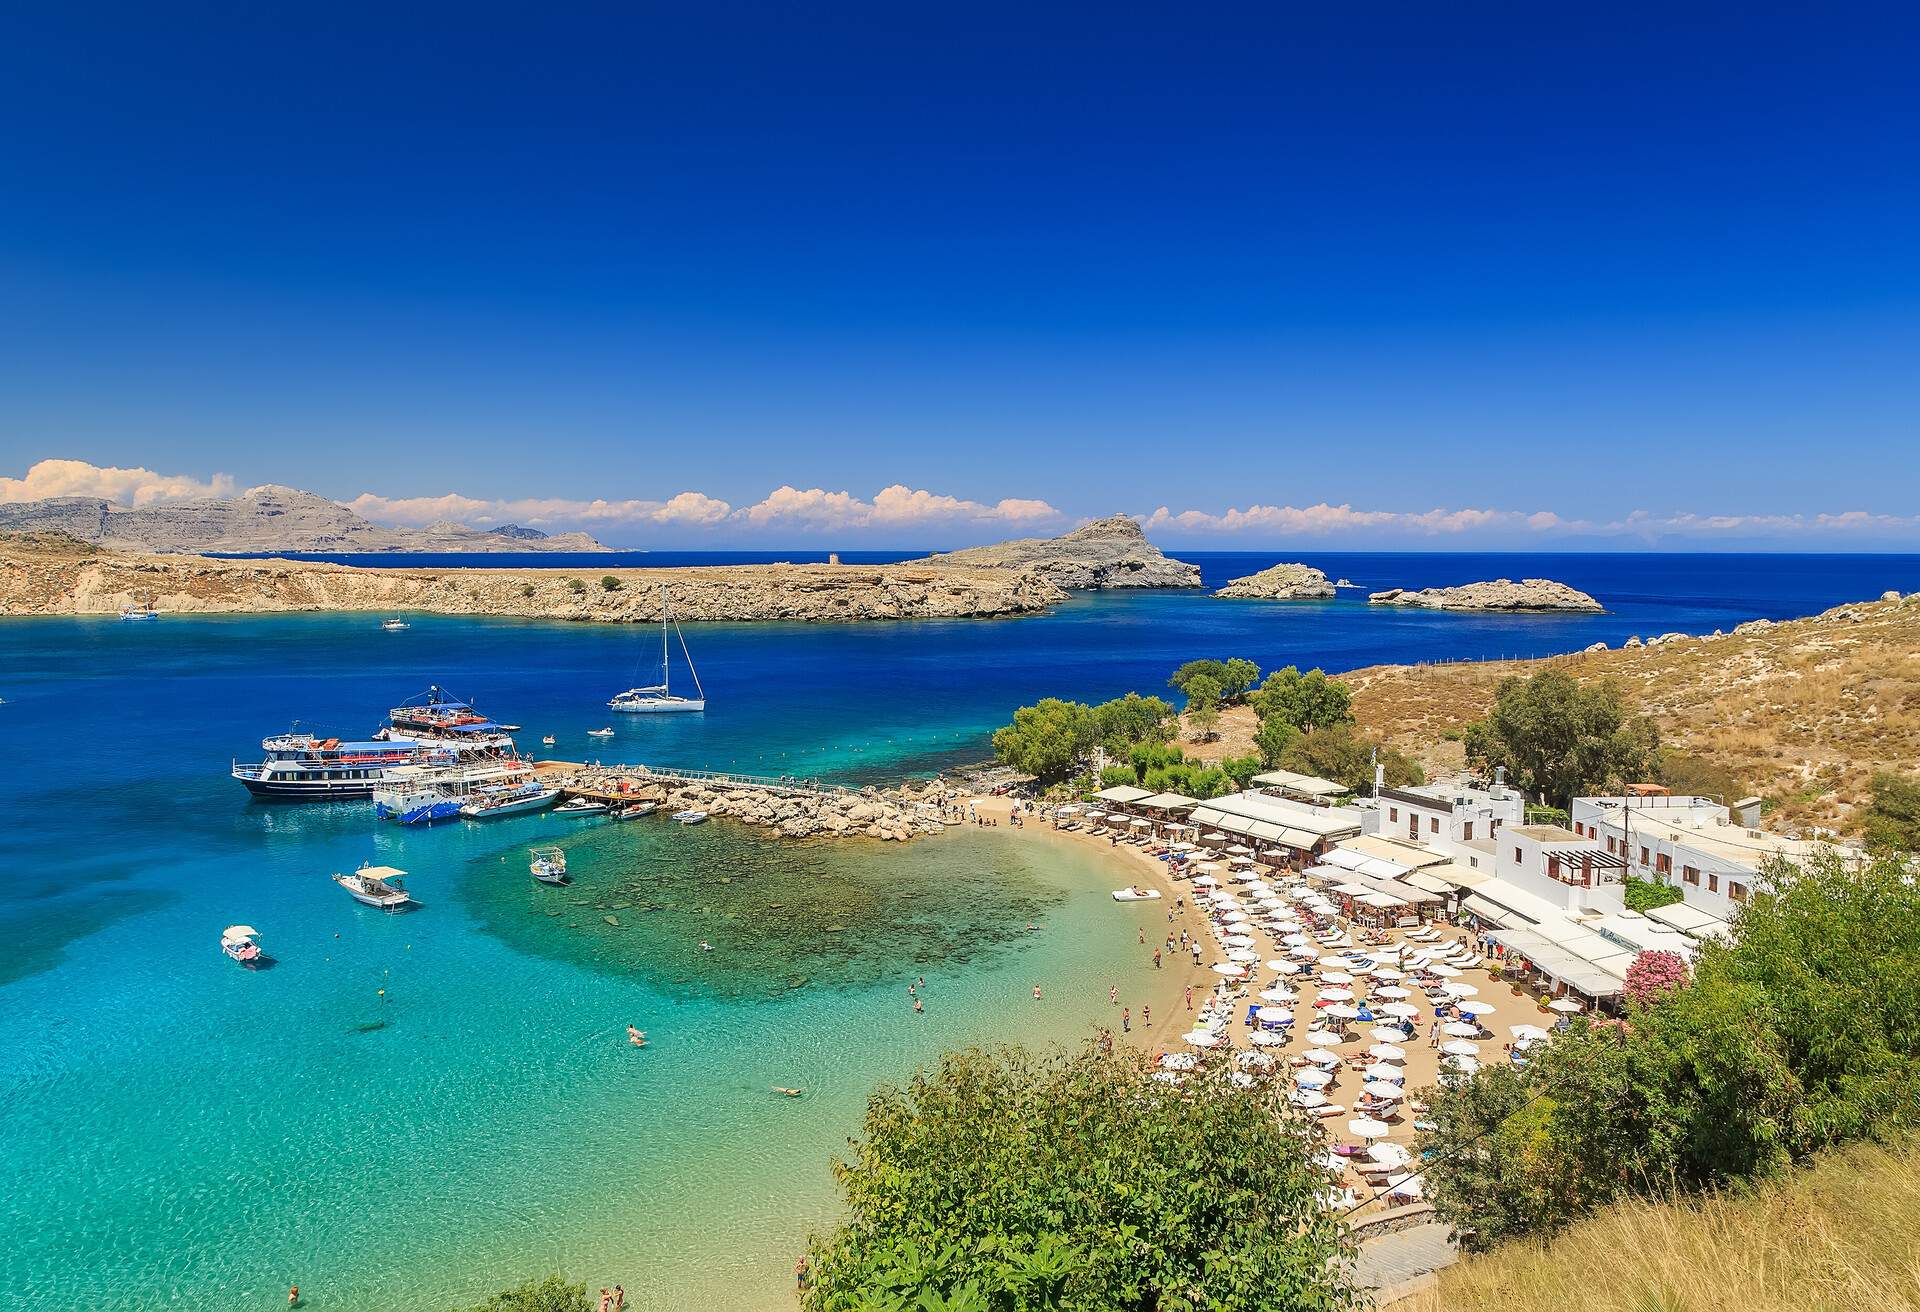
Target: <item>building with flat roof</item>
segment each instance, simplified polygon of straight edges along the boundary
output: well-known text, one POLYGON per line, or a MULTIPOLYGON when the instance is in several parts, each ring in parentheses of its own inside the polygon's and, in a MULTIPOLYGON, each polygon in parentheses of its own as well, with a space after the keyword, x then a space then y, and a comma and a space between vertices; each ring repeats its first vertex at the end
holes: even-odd
POLYGON ((1473 869, 1492 869, 1495 833, 1505 826, 1524 821, 1525 799, 1498 776, 1495 783, 1484 788, 1466 780, 1446 781, 1407 787, 1377 787, 1367 833, 1421 843, 1473 869))

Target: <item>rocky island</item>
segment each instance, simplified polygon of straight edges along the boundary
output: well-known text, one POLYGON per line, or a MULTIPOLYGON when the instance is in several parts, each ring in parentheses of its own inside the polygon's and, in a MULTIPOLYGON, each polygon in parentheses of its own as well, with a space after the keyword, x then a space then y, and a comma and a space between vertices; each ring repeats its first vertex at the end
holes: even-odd
POLYGON ((1604 613, 1604 607, 1594 597, 1557 581, 1534 578, 1517 581, 1503 579, 1421 590, 1393 589, 1369 594, 1369 604, 1406 606, 1455 611, 1499 611, 1604 613))
POLYGON ((931 555, 927 562, 945 567, 958 566, 996 570, 1034 571, 1057 587, 1072 590, 1119 588, 1188 588, 1201 586, 1200 567, 1167 557, 1149 541, 1138 523, 1126 515, 1115 515, 1089 523, 1059 537, 1025 539, 931 555))
POLYGON ((1213 595, 1224 598, 1271 600, 1323 599, 1336 596, 1335 587, 1321 570, 1298 563, 1280 563, 1247 576, 1232 579, 1213 595))
POLYGON ((416 531, 376 525, 344 506, 321 496, 278 485, 263 485, 230 497, 197 499, 130 509, 97 498, 65 497, 0 504, 0 532, 54 532, 94 544, 126 551, 173 553, 261 553, 606 551, 606 547, 585 533, 549 534, 517 524, 481 530, 450 522, 438 522, 416 531))
POLYGON ((114 551, 58 534, 0 534, 0 615, 112 615, 131 602, 150 602, 160 613, 417 612, 616 622, 658 620, 661 584, 669 587, 676 618, 699 621, 838 621, 1026 615, 1066 599, 1066 594, 1037 572, 916 562, 881 566, 796 565, 784 564, 572 571, 564 568, 374 568, 276 559, 224 560, 199 556, 114 551))

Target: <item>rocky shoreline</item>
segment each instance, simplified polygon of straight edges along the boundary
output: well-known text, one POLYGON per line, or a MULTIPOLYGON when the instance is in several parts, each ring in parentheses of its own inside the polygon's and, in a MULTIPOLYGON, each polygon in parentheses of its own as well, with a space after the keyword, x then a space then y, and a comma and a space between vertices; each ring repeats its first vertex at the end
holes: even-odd
POLYGON ((1216 597, 1238 599, 1273 600, 1328 599, 1336 596, 1336 587, 1320 569, 1297 563, 1280 563, 1246 576, 1233 579, 1214 593, 1216 597))
POLYGON ((141 554, 104 550, 57 534, 0 535, 0 615, 111 615, 131 601, 148 599, 162 613, 405 612, 610 622, 658 621, 661 584, 670 588, 674 616, 689 621, 791 621, 816 622, 1032 615, 1066 599, 1066 593, 1035 572, 915 563, 883 566, 757 565, 597 570, 477 567, 449 569, 372 568, 287 560, 219 560, 189 555, 141 554))
POLYGON ((1531 578, 1518 581, 1502 579, 1420 590, 1395 588, 1369 594, 1369 604, 1404 606, 1453 611, 1511 611, 1604 613, 1604 606, 1592 596, 1554 580, 1531 578))
POLYGON ((655 778, 643 767, 582 770, 559 781, 560 787, 597 793, 617 793, 632 800, 656 802, 664 812, 694 810, 777 831, 785 839, 865 837, 885 841, 907 841, 944 832, 949 825, 941 813, 955 795, 944 781, 934 780, 885 789, 870 787, 857 791, 674 781, 655 778))

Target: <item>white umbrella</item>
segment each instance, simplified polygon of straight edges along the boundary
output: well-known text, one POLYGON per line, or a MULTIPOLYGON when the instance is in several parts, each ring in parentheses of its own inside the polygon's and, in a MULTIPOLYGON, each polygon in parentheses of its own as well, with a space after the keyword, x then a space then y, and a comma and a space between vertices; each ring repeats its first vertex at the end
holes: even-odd
POLYGON ((1311 960, 1318 955, 1315 949, 1311 944, 1297 945, 1289 948, 1288 955, 1303 960, 1311 960))
POLYGON ((1237 1054, 1234 1059, 1236 1065, 1247 1068, 1266 1070, 1271 1068, 1276 1064, 1274 1058, 1269 1054, 1257 1052, 1244 1051, 1237 1054))
POLYGON ((1338 1002, 1322 1009, 1325 1015, 1347 1020, 1357 1019, 1360 1013, 1358 1009, 1349 1003, 1338 1002))
POLYGON ((1289 1099, 1294 1105, 1304 1108, 1314 1108, 1324 1106, 1329 1101, 1324 1095, 1313 1089, 1299 1088, 1289 1095, 1289 1099))
POLYGON ((1242 844, 1237 843, 1225 849, 1228 853, 1238 855, 1250 855, 1252 849, 1242 844))
POLYGON ((1235 910, 1227 912, 1222 919, 1229 924, 1246 923, 1252 919, 1251 915, 1243 910, 1235 910))
POLYGON ((1322 1000, 1332 1002, 1342 1002, 1350 1000, 1354 997, 1352 990, 1338 986, 1319 989, 1318 997, 1322 1000))
POLYGON ((1245 973, 1244 967, 1229 962, 1215 963, 1211 968, 1214 973, 1231 978, 1239 977, 1245 973))
POLYGON ((1357 1117, 1350 1120, 1347 1127, 1349 1132, 1360 1138, 1367 1139, 1379 1138, 1391 1132, 1391 1126, 1371 1117, 1357 1117))
POLYGON ((1315 1068, 1307 1068, 1295 1072, 1293 1076, 1294 1083, 1302 1088, 1322 1089, 1332 1082, 1333 1077, 1326 1072, 1315 1068))
POLYGON ((1478 1057, 1478 1048, 1472 1041, 1465 1039, 1451 1039, 1441 1046, 1441 1050, 1444 1054, 1471 1057, 1478 1057))
POLYGON ((1403 1018, 1411 1018, 1418 1015, 1418 1009, 1409 1004, 1402 1002, 1390 1002, 1377 1009, 1383 1014, 1403 1018))
POLYGON ((1449 981, 1443 985, 1443 991, 1453 998, 1468 998, 1476 996, 1479 991, 1476 985, 1449 981))
POLYGON ((1401 1030, 1385 1026, 1373 1026, 1370 1031, 1371 1036, 1377 1041, 1384 1044, 1390 1044, 1403 1040, 1404 1036, 1401 1030))
POLYGON ((1550 1010, 1570 1015, 1582 1012, 1586 1009, 1581 1003, 1569 998, 1558 998, 1547 1004, 1550 1010))
POLYGON ((1468 1075, 1472 1075, 1481 1067, 1478 1059, 1458 1056, 1449 1056, 1444 1059, 1446 1065, 1457 1072, 1468 1075))
POLYGON ((1517 1039, 1534 1040, 1543 1040, 1550 1037, 1550 1031, 1536 1025, 1523 1023, 1510 1026, 1510 1031, 1517 1039))
POLYGON ((1458 1004, 1456 1008, 1461 1013, 1477 1017, 1493 1013, 1496 1009, 1492 1004, 1478 1001, 1465 1001, 1458 1004))
POLYGON ((1404 1145, 1393 1143, 1373 1144, 1367 1151, 1367 1155, 1371 1160, 1389 1167, 1404 1166, 1411 1162, 1412 1154, 1404 1145))
POLYGON ((1223 941, 1230 947, 1247 947, 1252 945, 1255 941, 1251 936, 1244 934, 1229 934, 1223 941))
POLYGON ((1306 1040, 1310 1043, 1321 1046, 1336 1044, 1344 1041, 1344 1037, 1336 1032, 1320 1029, 1310 1029, 1306 1035, 1306 1040))
POLYGON ((1343 985, 1351 984, 1354 978, 1352 974, 1342 970, 1324 970, 1319 973, 1322 980, 1330 984, 1343 985))
POLYGON ((1476 1038, 1479 1032, 1476 1026, 1460 1022, 1448 1022, 1441 1027, 1441 1032, 1451 1037, 1462 1038, 1476 1038))
POLYGON ((1383 1062, 1401 1062, 1405 1060, 1407 1054, 1403 1048, 1391 1043, 1383 1041, 1374 1044, 1368 1050, 1369 1055, 1383 1062))
POLYGON ((1297 994, 1283 988, 1275 987, 1261 991, 1257 996, 1264 1001, 1276 1003, 1289 1003, 1297 1000, 1297 994))
POLYGON ((1291 1023, 1292 1019, 1291 1012, 1283 1008, 1264 1006, 1257 1009, 1255 1013, 1256 1019, 1263 1022, 1282 1022, 1291 1023))
POLYGON ((1203 1048, 1212 1048, 1218 1046, 1222 1041, 1218 1035, 1206 1030, 1194 1030, 1183 1035, 1182 1040, 1192 1046, 1203 1048))
POLYGON ((1403 999, 1411 996, 1410 991, 1403 987, 1396 985, 1386 985, 1374 990, 1373 995, 1393 1000, 1403 999))
POLYGON ((1273 1031, 1260 1030, 1253 1033, 1250 1037, 1250 1042, 1258 1047, 1283 1046, 1289 1041, 1285 1034, 1273 1031))
POLYGON ((1362 1073, 1369 1080, 1374 1080, 1397 1084, 1405 1079, 1405 1072, 1400 1067, 1384 1062, 1373 1062, 1362 1073))
POLYGON ((1197 887, 1209 887, 1216 886, 1218 882, 1213 876, 1204 874, 1194 878, 1191 882, 1197 887))
POLYGON ((1221 843, 1225 841, 1226 837, 1223 833, 1215 832, 1207 832, 1202 837, 1202 841, 1210 843, 1221 843))
POLYGON ((1442 962, 1432 962, 1426 966, 1427 973, 1448 979, 1456 977, 1463 973, 1457 968, 1442 962))
POLYGON ((1258 960, 1258 954, 1250 948, 1242 947, 1233 947, 1226 954, 1229 961, 1239 963, 1252 963, 1258 960))
POLYGON ((1271 959, 1265 963, 1268 968, 1284 976, 1293 976, 1299 974, 1301 969, 1297 963, 1281 959, 1271 959))
POLYGON ((1404 972, 1396 967, 1376 964, 1368 972, 1376 979, 1392 982, 1404 978, 1404 972))
POLYGON ((1317 1065, 1330 1065, 1337 1064, 1340 1060, 1339 1055, 1323 1047, 1308 1048, 1302 1055, 1310 1062, 1317 1065))
POLYGON ((1195 1069, 1198 1063, 1198 1058, 1194 1053, 1165 1053, 1159 1060, 1159 1064, 1163 1069, 1174 1070, 1190 1070, 1195 1069))
POLYGON ((1424 1196, 1424 1181, 1418 1176, 1411 1173, 1393 1176, 1389 1180, 1389 1194, 1393 1197, 1420 1198, 1424 1196))
MULTIPOLYGON (((1295 947, 1307 945, 1310 941, 1305 934, 1295 932, 1286 935, 1282 941, 1287 945, 1295 947)), ((1313 955, 1318 956, 1317 952, 1313 955)))
POLYGON ((1370 1097, 1384 1101, 1399 1101, 1405 1097, 1405 1091, 1397 1085, 1377 1081, 1364 1084, 1363 1091, 1370 1097))

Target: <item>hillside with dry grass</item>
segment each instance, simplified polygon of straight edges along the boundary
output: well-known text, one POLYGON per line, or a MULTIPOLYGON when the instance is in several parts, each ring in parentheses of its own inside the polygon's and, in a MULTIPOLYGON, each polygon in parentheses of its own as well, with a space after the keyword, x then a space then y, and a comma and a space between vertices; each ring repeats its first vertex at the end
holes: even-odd
POLYGON ((1888 768, 1911 770, 1920 759, 1920 593, 1905 598, 1845 605, 1813 617, 1771 624, 1759 621, 1729 633, 1537 660, 1368 667, 1339 676, 1355 689, 1354 712, 1361 724, 1418 757, 1432 774, 1456 770, 1465 762, 1458 732, 1487 713, 1500 679, 1556 667, 1581 680, 1613 679, 1637 708, 1655 718, 1666 744, 1725 771, 1771 803, 1769 824, 1784 828, 1824 825, 1850 832, 1873 771, 1888 768))
POLYGON ((1816 1312, 1913 1312, 1920 1307, 1920 1148, 1864 1146, 1844 1151, 1751 1193, 1669 1203, 1631 1202, 1617 1205, 1550 1242, 1515 1242, 1447 1269, 1430 1288, 1391 1305, 1391 1312, 1816 1312))

